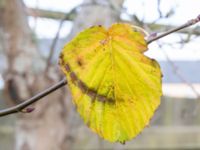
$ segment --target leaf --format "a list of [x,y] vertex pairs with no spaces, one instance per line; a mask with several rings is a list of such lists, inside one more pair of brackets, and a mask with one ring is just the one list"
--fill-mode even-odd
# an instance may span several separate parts
[[139,29],[128,24],[119,23],[117,24],[113,24],[108,30],[101,26],[94,26],[83,31],[64,47],[61,53],[59,61],[61,68],[67,77],[72,95],[74,104],[77,106],[77,110],[80,114],[84,121],[92,131],[96,132],[98,135],[111,142],[120,142],[122,143],[135,137],[148,125],[150,120],[160,103],[160,97],[162,93],[161,88],[161,72],[158,63],[154,60],[149,58],[142,53],[147,50],[147,44],[144,38],[144,34]]

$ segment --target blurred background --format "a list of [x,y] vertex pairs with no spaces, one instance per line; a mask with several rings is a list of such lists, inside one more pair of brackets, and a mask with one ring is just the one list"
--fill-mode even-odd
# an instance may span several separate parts
[[[53,84],[62,79],[63,75],[59,69],[58,64],[58,56],[63,46],[79,32],[84,29],[93,25],[103,25],[108,27],[115,22],[125,22],[140,26],[150,33],[161,33],[178,26],[195,17],[200,13],[199,9],[200,1],[194,0],[101,0],[8,0],[0,0],[0,107],[1,109],[15,105],[32,96]],[[160,106],[152,120],[150,126],[146,127],[142,133],[133,140],[128,142],[124,145],[110,143],[103,140],[89,130],[81,119],[71,101],[71,97],[67,87],[62,88],[48,96],[34,105],[35,111],[29,114],[21,113],[0,118],[0,150],[75,150],[111,149],[115,150],[128,149],[182,149],[186,148],[195,149],[200,149],[200,111],[199,107],[200,87],[200,26],[196,25],[182,30],[149,45],[149,51],[145,54],[159,61],[163,74],[163,95]]]

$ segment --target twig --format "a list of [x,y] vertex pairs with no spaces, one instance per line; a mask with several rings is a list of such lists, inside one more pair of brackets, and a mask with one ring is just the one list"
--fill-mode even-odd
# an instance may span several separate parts
[[67,84],[67,80],[65,79],[63,79],[63,80],[52,86],[38,94],[23,102],[15,106],[5,109],[1,110],[0,113],[0,117],[19,112],[23,112],[23,108],[24,109],[28,106],[43,98],[44,97],[58,89]]
[[168,31],[155,37],[148,39],[147,42],[149,44],[152,42],[164,37],[170,34],[185,28],[195,24],[199,22],[200,20],[200,14],[197,18],[190,20],[186,23],[178,27]]
[[[179,71],[179,69],[175,64],[170,58],[167,53],[163,50],[164,51],[162,51],[165,56],[167,60],[167,61],[172,68],[172,70],[177,77],[184,83],[185,83],[185,85],[189,87],[199,100],[200,96],[200,94],[199,93],[193,85],[193,84],[188,81]],[[163,47],[159,44],[158,44],[161,49]]]
[[160,6],[161,6],[161,0],[157,0],[157,9],[159,16],[159,18],[162,18],[163,16]]
[[63,18],[60,21],[60,23],[55,36],[53,40],[51,45],[50,50],[46,63],[46,68],[44,70],[45,74],[47,74],[49,69],[49,67],[51,64],[51,60],[54,54],[56,45],[59,38],[59,35],[63,25],[64,21],[68,19],[69,18],[74,14],[75,15],[77,10],[80,8],[85,7],[98,5],[97,6],[111,7],[112,6],[108,6],[104,4],[92,2],[93,3],[84,3],[77,6],[72,9],[69,13],[65,14]]
[[46,66],[45,70],[44,68],[46,75],[48,73],[49,67],[51,64],[51,60],[54,54],[55,49],[60,33],[60,32],[62,28],[63,22],[64,24],[64,20],[63,18],[60,22],[56,35],[53,40],[51,45],[49,55],[47,59]]
[[[0,117],[19,112],[22,112],[26,107],[30,105],[51,93],[67,84],[67,80],[65,79],[63,79],[63,80],[52,86],[38,94],[27,100],[15,106],[5,109],[1,110],[0,113]],[[155,41],[172,33],[195,24],[200,21],[200,15],[195,19],[193,19],[189,21],[185,24],[181,26],[171,30],[158,36],[151,36],[150,39],[147,40],[147,44],[149,44],[154,41]]]
[[[35,15],[42,18],[48,18],[57,20],[61,20],[62,19],[67,15],[67,18],[66,16],[65,21],[74,21],[72,20],[76,17],[75,16],[72,12],[72,14],[69,13],[67,14],[63,12],[59,12],[46,10],[40,9],[31,8],[27,8],[27,12],[29,16],[31,16],[35,17]],[[161,24],[157,23],[155,21],[152,23],[145,22],[143,23],[147,29],[147,27],[150,28],[152,30],[156,30],[164,29],[168,30],[169,29],[176,28],[176,26],[170,25]],[[194,28],[192,33],[198,36],[200,35],[200,28]],[[191,29],[188,29],[186,28],[178,32],[178,33],[182,33],[187,34],[189,33]],[[133,15],[127,14],[127,12],[122,10],[121,12],[126,14],[127,15],[131,17]],[[124,22],[124,21],[132,23],[132,22],[125,20],[121,18],[120,22],[121,21]],[[1,11],[0,9],[0,13],[1,15]],[[136,21],[138,20],[133,20]],[[144,20],[143,18],[142,20]],[[140,19],[139,21],[141,21]]]

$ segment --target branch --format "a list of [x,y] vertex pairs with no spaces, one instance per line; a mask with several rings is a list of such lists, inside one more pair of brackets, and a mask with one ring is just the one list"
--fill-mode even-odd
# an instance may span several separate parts
[[38,16],[36,17],[46,18],[60,20],[63,18],[65,18],[65,20],[72,20],[74,18],[73,14],[69,14],[66,18],[66,13],[57,11],[46,10],[42,9],[30,8],[26,8],[26,11],[28,15],[33,17]]
[[5,109],[1,110],[0,113],[0,117],[19,112],[29,112],[29,111],[28,107],[26,111],[23,111],[23,109],[24,109],[28,106],[36,102],[46,96],[58,89],[67,84],[67,80],[65,79],[63,79],[63,80],[52,86],[38,94],[23,102],[15,106]]
[[[37,17],[53,19],[58,20],[62,20],[64,17],[64,21],[71,21],[75,18],[76,14],[74,13],[70,13],[70,12],[66,14],[66,13],[58,11],[53,11],[41,9],[29,8],[27,8],[27,13],[29,16],[33,16],[33,17],[37,16]],[[163,29],[167,30],[177,28],[176,26],[160,24],[158,23],[143,23],[145,24],[152,30],[156,30]],[[200,28],[194,28],[192,33],[196,35],[200,35]],[[180,32],[180,30],[177,32],[187,34],[191,32],[191,30],[189,29],[184,29],[182,30]]]
[[147,40],[147,43],[150,44],[150,43],[166,36],[170,34],[178,31],[182,29],[186,28],[199,22],[200,20],[200,14],[197,18],[189,20],[189,21],[182,25],[176,28],[170,30],[164,33],[157,36],[151,38]]
[[54,54],[56,45],[59,38],[60,32],[62,28],[63,22],[64,24],[64,20],[63,18],[60,22],[58,29],[54,38],[51,45],[49,54],[46,62],[46,66],[44,70],[45,70],[45,74],[47,74],[50,66],[51,64],[51,60]]
[[[66,79],[63,79],[63,80],[54,85],[38,94],[27,100],[15,106],[5,109],[1,110],[0,113],[0,117],[19,112],[30,112],[27,110],[28,111],[24,111],[22,110],[26,108],[29,109],[26,107],[38,101],[42,98],[48,95],[58,89],[62,87],[68,83]],[[182,25],[181,26],[174,29],[168,31],[164,33],[159,35],[160,36],[150,36],[149,40],[148,38],[147,40],[147,44],[149,44],[155,41],[168,35],[177,31],[185,28],[195,24],[200,21],[200,15],[195,19],[193,19]]]
[[[164,51],[162,51],[166,58],[169,64],[172,68],[172,70],[177,77],[191,89],[196,96],[198,100],[200,97],[200,95],[193,85],[193,84],[188,81],[180,72],[178,66],[176,66],[176,65],[170,58],[167,53],[163,50]],[[162,45],[160,44],[157,45],[161,48],[162,48]]]
[[[46,62],[45,72],[47,75],[50,66],[51,64],[51,60],[54,54],[56,45],[59,38],[59,35],[62,28],[63,24],[65,20],[73,20],[75,17],[78,9],[84,7],[93,6],[110,7],[112,6],[103,4],[99,3],[93,2],[91,3],[84,3],[77,6],[73,8],[70,12],[66,13],[56,12],[52,13],[53,12],[39,9],[32,9],[28,8],[32,11],[36,11],[33,13],[36,14],[39,12],[39,14],[43,14],[48,15],[53,18],[57,17],[59,16],[61,20],[60,21],[59,26],[57,30],[56,34],[53,40],[51,45],[49,54]],[[55,17],[53,14],[55,13]]]

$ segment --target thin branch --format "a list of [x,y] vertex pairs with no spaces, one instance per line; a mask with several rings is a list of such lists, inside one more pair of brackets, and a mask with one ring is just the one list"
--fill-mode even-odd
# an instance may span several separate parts
[[188,22],[176,28],[172,29],[168,31],[153,38],[148,39],[147,42],[149,44],[152,42],[164,37],[170,34],[180,30],[186,28],[199,22],[200,20],[200,14],[197,18],[189,20]]
[[65,79],[63,79],[63,80],[52,86],[38,94],[23,102],[15,106],[5,109],[1,110],[0,113],[0,117],[19,112],[24,112],[23,109],[24,109],[28,106],[36,102],[46,96],[58,89],[67,84],[67,80]]
[[163,16],[160,6],[161,6],[161,0],[157,0],[157,9],[159,16],[159,18],[162,18]]
[[[29,16],[33,16],[33,17],[37,16],[42,18],[46,18],[58,20],[62,20],[64,18],[66,19],[63,21],[73,21],[73,19],[77,16],[73,13],[66,13],[58,11],[54,11],[41,9],[29,8],[27,8],[27,13]],[[177,28],[176,26],[170,25],[160,24],[155,22],[151,23],[144,22],[143,24],[150,28],[152,30],[157,30],[157,31],[161,29],[169,30],[170,29]],[[194,28],[192,33],[196,35],[200,35],[200,28]],[[187,28],[180,31],[179,29],[178,33],[182,33],[187,34],[191,31],[191,29],[187,29]],[[106,6],[104,5],[102,4],[102,6]],[[1,14],[1,10],[0,8],[0,12]],[[125,11],[124,13],[126,13]],[[124,21],[123,19],[122,21]]]
[[46,68],[44,69],[46,74],[48,73],[49,67],[51,64],[51,60],[54,54],[56,45],[59,38],[60,32],[62,28],[63,22],[64,24],[64,20],[63,18],[60,22],[58,29],[56,33],[56,35],[53,40],[51,45],[49,55],[46,62]]
[[[50,50],[46,63],[46,68],[44,69],[46,74],[48,73],[49,68],[51,65],[51,61],[54,54],[56,45],[59,38],[59,35],[63,25],[64,21],[70,18],[72,20],[73,20],[72,16],[76,16],[74,15],[76,14],[78,9],[83,7],[94,6],[108,7],[112,7],[109,5],[107,5],[99,3],[91,2],[93,3],[84,3],[79,5],[75,7],[69,12],[65,14],[64,12],[63,14],[62,18],[63,17],[60,21],[60,23],[55,36],[53,40],[51,45]],[[57,13],[59,14],[58,11]],[[48,12],[50,12],[49,10]]]
[[[58,89],[62,87],[68,83],[66,79],[63,79],[63,80],[52,86],[38,94],[27,100],[15,106],[5,109],[1,110],[0,113],[0,117],[19,112],[24,112],[23,110],[28,106],[38,101],[42,98],[48,95]],[[195,19],[193,19],[189,21],[185,24],[181,26],[174,29],[170,30],[165,33],[162,34],[158,36],[150,36],[151,38],[147,40],[147,44],[149,44],[155,41],[172,33],[185,28],[195,24],[200,21],[200,15]],[[25,112],[29,112],[28,110]],[[30,109],[32,110],[31,107]]]
[[[189,87],[199,100],[200,96],[200,95],[199,93],[193,85],[193,84],[188,81],[180,72],[179,69],[175,64],[170,58],[167,53],[163,50],[164,51],[162,51],[165,56],[167,60],[167,61],[172,68],[172,70],[177,77],[184,83],[185,83],[185,85]],[[162,45],[160,44],[157,45],[161,48],[162,48]]]
[[[54,11],[41,9],[37,8],[38,9],[34,8],[26,8],[26,11],[28,15],[34,17],[36,16],[42,18],[46,18],[59,20],[65,17],[66,15],[66,13],[58,11]],[[67,18],[65,19],[67,20],[71,20],[73,17],[69,14]]]

